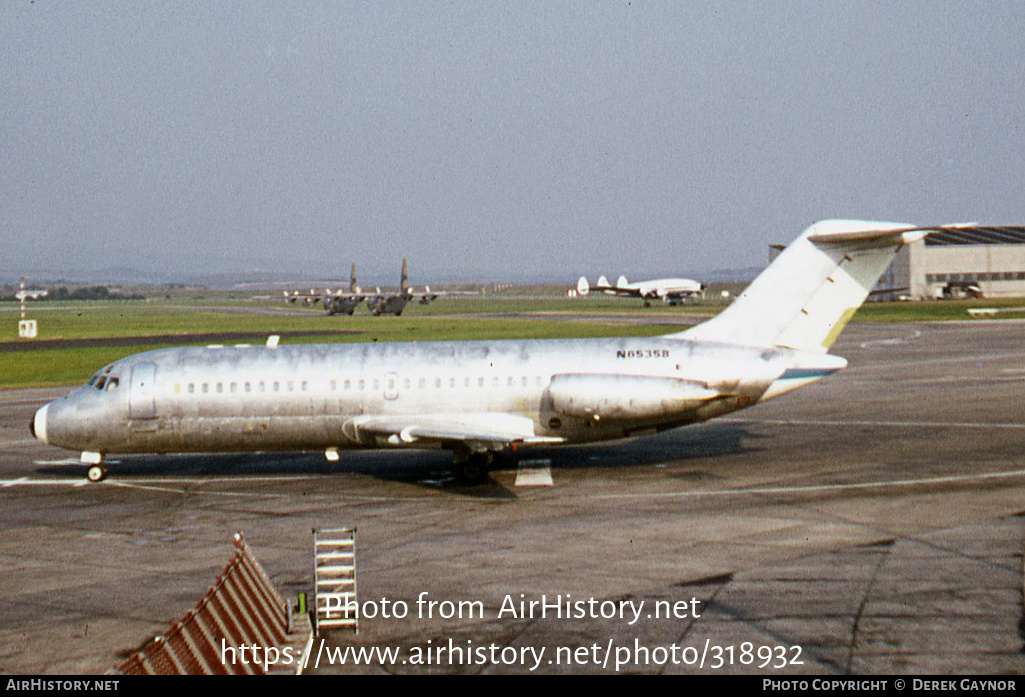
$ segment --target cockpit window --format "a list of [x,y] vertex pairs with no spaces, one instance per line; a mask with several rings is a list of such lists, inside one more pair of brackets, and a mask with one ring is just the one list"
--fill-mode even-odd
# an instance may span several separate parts
[[110,379],[114,382],[113,388],[109,386],[108,379],[109,375],[113,368],[113,364],[107,366],[102,370],[93,375],[87,383],[88,386],[94,386],[98,389],[102,390],[106,384],[108,390],[116,389],[118,381],[116,377]]
[[106,387],[106,391],[111,392],[117,389],[119,382],[119,378],[115,376],[116,377],[110,377],[107,382]]

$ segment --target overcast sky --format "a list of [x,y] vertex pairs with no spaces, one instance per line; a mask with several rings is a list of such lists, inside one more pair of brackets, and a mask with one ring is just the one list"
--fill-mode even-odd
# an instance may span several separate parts
[[0,6],[0,275],[125,267],[170,274],[246,271],[306,271],[345,278],[354,260],[368,283],[394,282],[402,256],[408,256],[414,283],[430,282],[429,273],[486,281],[535,275],[571,283],[579,274],[653,276],[764,264],[770,242],[787,242],[816,219],[846,217],[933,223],[963,221],[1025,225],[1025,2],[646,2],[136,2],[5,0]]

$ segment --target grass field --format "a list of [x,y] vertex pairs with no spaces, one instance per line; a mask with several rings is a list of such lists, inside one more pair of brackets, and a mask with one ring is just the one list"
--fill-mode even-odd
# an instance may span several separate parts
[[[209,295],[202,298],[164,298],[148,301],[103,301],[29,305],[29,317],[39,320],[39,340],[107,340],[101,345],[33,349],[30,341],[17,339],[18,305],[0,303],[0,388],[77,384],[114,359],[152,348],[207,343],[199,334],[216,333],[248,334],[240,343],[261,343],[268,334],[292,331],[339,331],[335,334],[286,339],[287,343],[320,342],[479,340],[630,336],[652,336],[680,330],[679,317],[702,319],[718,313],[727,303],[719,297],[679,307],[657,306],[643,308],[637,300],[595,296],[574,300],[558,297],[516,297],[508,295],[440,299],[429,306],[409,305],[402,316],[371,317],[362,306],[354,316],[328,316],[319,308],[288,305],[274,299],[254,299],[231,294]],[[1021,312],[1006,312],[996,316],[1001,319],[1025,317],[1025,299],[983,299],[906,303],[868,303],[860,309],[854,321],[887,322],[971,320],[966,311],[974,307],[1022,308]],[[142,345],[117,342],[118,337],[172,337]],[[550,315],[572,317],[563,321],[538,321]]]

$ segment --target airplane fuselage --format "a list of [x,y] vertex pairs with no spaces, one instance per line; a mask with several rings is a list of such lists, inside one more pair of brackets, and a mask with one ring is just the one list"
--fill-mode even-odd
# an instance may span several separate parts
[[[38,409],[30,427],[40,441],[82,452],[91,481],[106,477],[102,463],[106,453],[141,453],[322,450],[330,461],[344,448],[440,448],[452,451],[456,475],[477,482],[499,453],[522,446],[600,441],[646,434],[713,418],[802,387],[846,367],[846,361],[827,352],[900,248],[939,230],[973,230],[972,224],[922,228],[903,223],[826,219],[807,228],[722,312],[704,323],[663,337],[524,341],[339,344],[278,347],[275,339],[264,346],[173,348],[137,354],[112,363],[77,390]],[[410,292],[404,268],[399,300],[429,302],[434,294]],[[376,293],[382,310],[388,311],[387,295]],[[586,295],[586,278],[577,284]],[[603,278],[598,289],[611,289]]]
[[813,355],[820,367],[794,372],[798,353],[787,349],[761,349],[664,338],[596,339],[474,342],[397,343],[190,347],[149,351],[116,361],[82,387],[38,411],[33,433],[52,445],[97,453],[310,450],[333,448],[404,447],[447,447],[444,439],[384,438],[364,428],[367,419],[412,418],[429,413],[435,419],[513,419],[524,425],[525,434],[567,443],[615,439],[706,420],[792,389],[839,369],[843,359]]
[[384,314],[389,314],[400,315],[411,298],[406,292],[395,294],[380,294],[373,296],[367,297],[367,304],[371,312],[375,317]]
[[635,291],[642,297],[649,298],[661,298],[669,296],[699,295],[704,291],[701,284],[690,279],[668,278],[627,284],[623,289]]
[[325,308],[328,315],[343,314],[352,315],[357,307],[364,299],[361,295],[339,295],[341,296],[325,298],[324,303]]

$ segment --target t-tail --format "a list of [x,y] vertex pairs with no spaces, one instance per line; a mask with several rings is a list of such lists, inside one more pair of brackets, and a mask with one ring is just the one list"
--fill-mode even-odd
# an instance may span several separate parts
[[927,228],[901,223],[848,220],[825,220],[812,225],[782,252],[748,287],[733,303],[715,318],[677,335],[681,338],[760,347],[780,347],[815,353],[825,353],[866,298],[902,246],[944,227],[966,228],[962,225]]

